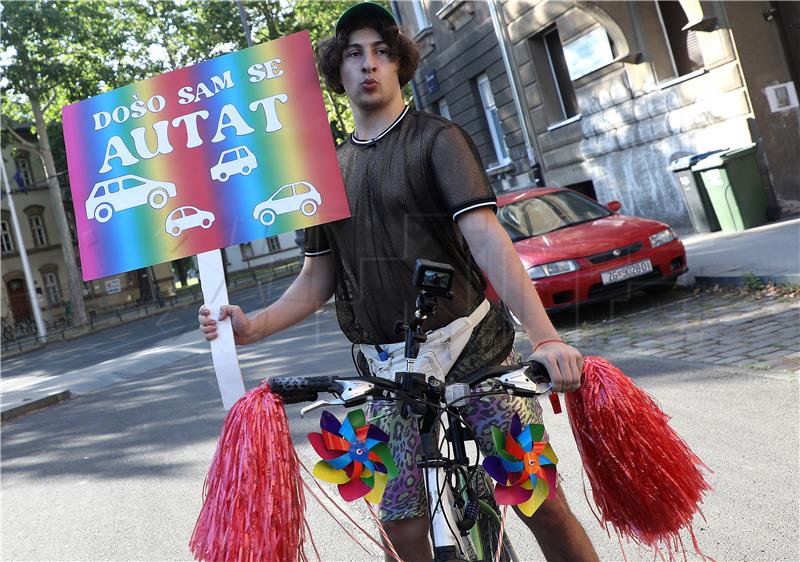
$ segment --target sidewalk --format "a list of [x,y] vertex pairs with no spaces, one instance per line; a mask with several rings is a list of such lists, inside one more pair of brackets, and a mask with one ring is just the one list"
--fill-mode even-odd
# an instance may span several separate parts
[[764,282],[800,285],[800,217],[769,224],[742,232],[727,233],[721,232],[688,235],[680,237],[686,249],[689,272],[679,280],[680,285],[689,286],[696,284],[707,285],[717,284],[721,286],[743,284],[752,274]]
[[168,341],[162,345],[103,362],[90,369],[80,369],[67,372],[57,376],[43,377],[34,375],[18,376],[11,379],[2,381],[2,398],[0,409],[3,422],[76,396],[90,393],[126,380],[132,379],[196,354],[210,354],[210,346],[200,339],[198,330],[193,330]]

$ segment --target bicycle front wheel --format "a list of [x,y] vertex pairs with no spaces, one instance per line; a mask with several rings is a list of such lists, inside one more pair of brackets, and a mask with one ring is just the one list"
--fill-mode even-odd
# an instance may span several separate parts
[[[495,562],[501,525],[500,515],[493,506],[482,500],[478,501],[479,513],[474,530],[477,537],[472,537],[479,560],[487,562]],[[504,531],[499,561],[504,562],[520,562],[506,532]]]

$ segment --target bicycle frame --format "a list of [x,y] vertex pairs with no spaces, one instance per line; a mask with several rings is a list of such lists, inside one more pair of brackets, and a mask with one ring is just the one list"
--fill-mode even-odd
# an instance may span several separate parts
[[[390,392],[399,403],[401,416],[417,418],[422,448],[421,460],[417,463],[425,479],[434,562],[465,562],[477,559],[477,553],[470,539],[481,544],[486,532],[486,519],[480,516],[481,507],[469,473],[463,490],[471,504],[465,519],[454,509],[455,499],[446,478],[452,470],[460,477],[469,472],[470,462],[466,452],[463,426],[455,404],[471,396],[479,396],[487,393],[471,394],[471,387],[490,378],[499,378],[499,387],[538,396],[550,390],[545,367],[534,362],[514,367],[502,366],[487,368],[463,378],[458,383],[448,384],[426,374],[413,371],[420,344],[427,340],[422,328],[423,322],[437,309],[436,294],[423,289],[418,295],[416,315],[408,324],[398,323],[396,330],[405,333],[405,371],[392,373],[394,378],[363,375],[346,379],[329,376],[311,377],[289,377],[285,380],[271,379],[270,385],[290,403],[316,400],[318,392],[328,392],[340,397],[334,401],[319,400],[301,410],[301,416],[314,409],[328,405],[355,406],[365,403],[373,388]],[[436,433],[443,409],[447,413],[449,425],[446,432],[454,451],[453,459],[442,456]],[[517,560],[509,543],[502,546],[507,559]],[[484,559],[493,559],[494,553],[486,552],[486,545],[480,545]],[[495,522],[498,516],[489,504]],[[453,525],[461,532],[455,532]]]

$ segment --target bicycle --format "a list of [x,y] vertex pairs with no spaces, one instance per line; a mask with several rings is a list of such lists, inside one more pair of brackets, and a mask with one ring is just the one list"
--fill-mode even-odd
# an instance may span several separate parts
[[[459,404],[475,397],[506,393],[524,397],[535,397],[548,393],[551,388],[546,368],[538,362],[525,362],[521,364],[486,368],[471,374],[458,382],[446,383],[432,376],[413,371],[413,365],[425,336],[422,324],[437,311],[437,297],[453,295],[449,292],[453,269],[449,265],[418,260],[414,276],[416,286],[421,287],[414,319],[407,323],[398,323],[398,331],[405,331],[405,347],[406,371],[395,373],[395,380],[368,375],[353,377],[320,376],[304,377],[274,377],[268,380],[271,391],[281,396],[285,404],[315,402],[301,410],[301,416],[322,407],[336,405],[348,408],[362,405],[371,400],[395,400],[400,404],[401,415],[417,418],[422,447],[421,459],[418,463],[425,476],[434,562],[452,562],[495,561],[502,521],[489,476],[479,464],[480,451],[472,465],[465,448],[467,429],[459,412]],[[452,456],[443,454],[435,432],[443,415],[447,417],[446,439],[453,450]],[[507,562],[519,562],[509,538],[504,532],[500,560]],[[317,400],[320,391],[334,395],[335,400]],[[474,391],[475,387],[490,380],[490,390]]]

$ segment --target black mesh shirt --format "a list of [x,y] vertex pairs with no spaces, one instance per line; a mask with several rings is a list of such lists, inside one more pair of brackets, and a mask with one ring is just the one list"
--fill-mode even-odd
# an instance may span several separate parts
[[[378,344],[403,341],[403,336],[394,332],[395,322],[413,317],[418,290],[411,283],[416,258],[421,258],[451,264],[455,269],[452,300],[440,299],[438,313],[426,323],[425,329],[436,329],[472,312],[483,299],[486,282],[455,222],[457,215],[482,207],[496,208],[496,199],[481,165],[477,150],[469,137],[455,124],[437,116],[407,108],[385,132],[370,141],[360,141],[352,136],[336,149],[351,213],[350,218],[306,229],[305,255],[311,257],[332,253],[336,264],[336,313],[341,330],[351,342]],[[471,341],[452,373],[464,372],[502,361],[511,350],[514,330],[495,306],[473,334]]]

